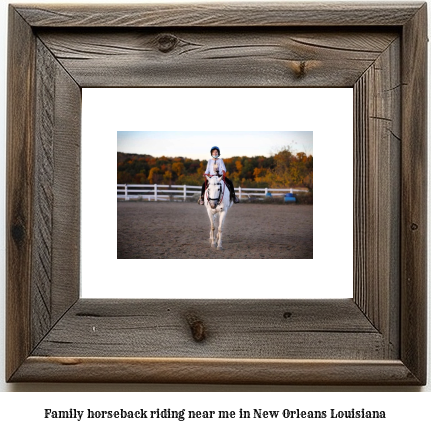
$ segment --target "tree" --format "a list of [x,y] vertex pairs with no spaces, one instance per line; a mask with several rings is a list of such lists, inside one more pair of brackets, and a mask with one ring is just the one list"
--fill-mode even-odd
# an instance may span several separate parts
[[134,180],[133,182],[137,184],[145,184],[146,182],[146,177],[144,173],[139,173],[135,175]]
[[240,176],[243,168],[243,164],[242,166],[241,160],[237,160],[235,163],[235,166],[237,171]]
[[164,173],[163,178],[166,183],[171,185],[172,181],[172,172],[170,170],[166,170]]
[[179,178],[184,172],[184,165],[181,161],[177,161],[172,164],[172,170]]
[[[294,153],[290,147],[284,147],[269,157],[260,156],[250,157],[235,157],[224,159],[227,170],[227,174],[237,188],[240,185],[244,187],[260,187],[283,188],[299,186],[313,188],[313,156],[302,152]],[[150,184],[160,183],[177,185],[181,184],[194,185],[201,185],[203,181],[202,177],[207,165],[207,161],[178,157],[166,157],[156,158],[149,155],[141,155],[117,153],[117,184],[145,183]]]
[[149,179],[150,184],[156,184],[158,181],[158,174],[160,171],[161,170],[157,167],[153,167],[152,169],[151,167],[148,177],[148,181]]

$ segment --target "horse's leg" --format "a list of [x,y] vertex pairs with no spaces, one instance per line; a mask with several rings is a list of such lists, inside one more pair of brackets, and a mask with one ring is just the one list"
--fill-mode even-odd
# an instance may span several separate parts
[[208,215],[210,222],[210,236],[209,240],[211,244],[212,243],[214,234],[214,226],[212,216],[208,211]]
[[209,241],[210,241],[212,247],[215,247],[215,237],[214,233],[215,229],[214,222],[214,215],[209,212],[208,211],[208,215],[210,220],[211,227],[210,228],[210,237]]
[[215,248],[217,246],[216,239],[215,230],[215,226],[217,214],[216,212],[212,217],[212,238],[211,247]]
[[225,210],[220,213],[220,217],[218,229],[217,238],[217,249],[219,250],[223,249],[222,244],[222,239],[223,227],[227,211]]

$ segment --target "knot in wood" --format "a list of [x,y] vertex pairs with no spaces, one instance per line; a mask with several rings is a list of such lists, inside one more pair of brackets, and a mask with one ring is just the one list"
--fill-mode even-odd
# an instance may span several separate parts
[[11,230],[11,235],[16,244],[20,244],[24,241],[25,237],[25,230],[24,226],[20,223],[16,223],[12,225]]
[[157,40],[158,46],[159,51],[166,53],[173,50],[177,45],[178,43],[178,39],[176,36],[169,34],[164,34],[159,36]]
[[416,223],[412,223],[411,226],[411,230],[417,230],[418,229],[418,225]]
[[297,78],[301,78],[305,77],[306,73],[306,69],[307,65],[306,61],[302,61],[298,63],[295,66],[294,70],[297,77]]
[[193,339],[197,342],[203,342],[206,337],[206,330],[204,324],[201,320],[194,316],[188,316],[187,320],[192,334]]

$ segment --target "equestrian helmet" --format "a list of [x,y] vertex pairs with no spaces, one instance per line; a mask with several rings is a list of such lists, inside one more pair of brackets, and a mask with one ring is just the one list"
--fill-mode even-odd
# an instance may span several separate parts
[[220,151],[219,147],[215,146],[213,146],[210,151],[211,156],[213,151],[213,150],[217,150],[218,151],[218,155],[217,157],[221,156],[220,155]]

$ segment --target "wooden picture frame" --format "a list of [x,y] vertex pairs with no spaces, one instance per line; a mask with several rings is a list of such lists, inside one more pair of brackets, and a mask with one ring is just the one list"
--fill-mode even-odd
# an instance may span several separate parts
[[[313,3],[158,5],[11,5],[9,11],[7,154],[7,350],[6,379],[10,382],[126,382],[405,385],[425,385],[426,363],[427,111],[427,22],[426,3],[402,3]],[[332,300],[95,300],[80,298],[80,143],[81,87],[158,87],[206,87],[354,87],[354,299]]]

